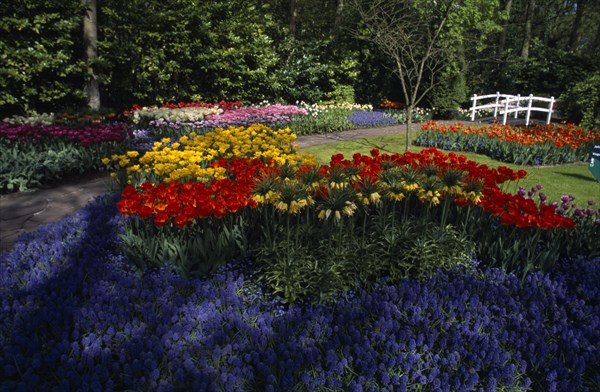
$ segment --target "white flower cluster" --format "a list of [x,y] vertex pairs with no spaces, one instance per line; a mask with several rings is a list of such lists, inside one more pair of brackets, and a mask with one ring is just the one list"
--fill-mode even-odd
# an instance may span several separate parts
[[134,111],[132,120],[134,124],[138,124],[143,119],[150,121],[155,120],[169,122],[194,122],[203,120],[206,116],[214,114],[219,114],[223,112],[222,108],[193,107],[177,108],[173,109],[167,108],[159,108],[153,107],[147,108],[145,107],[140,110]]
[[344,102],[326,102],[316,103],[310,104],[303,101],[296,101],[296,106],[306,110],[310,116],[316,117],[325,112],[329,110],[336,109],[345,109],[356,110],[371,111],[373,110],[373,106],[369,104],[360,104]]
[[[491,108],[487,108],[483,109],[480,109],[476,110],[476,116],[477,118],[486,117],[491,117],[493,114],[494,110]],[[459,118],[470,119],[471,117],[471,109],[469,108],[465,109],[459,108],[457,110]]]

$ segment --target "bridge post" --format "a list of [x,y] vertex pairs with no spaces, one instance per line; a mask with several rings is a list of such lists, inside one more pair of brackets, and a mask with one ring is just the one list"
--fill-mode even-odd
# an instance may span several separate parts
[[471,112],[471,121],[474,121],[475,119],[475,111],[477,96],[477,94],[474,94],[472,98],[471,98],[473,102]]
[[555,100],[553,96],[551,96],[550,100],[549,109],[547,117],[546,124],[548,124],[551,122],[551,118],[553,109],[553,105]]
[[503,125],[506,125],[507,120],[507,116],[509,104],[509,98],[507,97],[504,102],[504,106],[503,121]]
[[528,99],[528,103],[526,115],[526,124],[524,125],[528,126],[529,125],[531,109],[532,105],[532,100],[533,96],[534,95],[530,94]]
[[494,110],[494,120],[496,119],[497,115],[498,108],[500,96],[500,93],[498,92],[496,92],[496,98]]
[[520,106],[520,94],[517,94],[516,101],[516,109],[518,110],[515,110],[514,118],[516,119],[518,118],[518,114]]

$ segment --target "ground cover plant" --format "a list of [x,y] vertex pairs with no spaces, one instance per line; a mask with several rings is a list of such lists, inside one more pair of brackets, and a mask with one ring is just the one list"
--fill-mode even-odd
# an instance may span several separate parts
[[598,368],[600,335],[599,302],[600,259],[583,258],[560,262],[551,273],[535,272],[523,279],[496,268],[467,267],[440,272],[424,280],[381,281],[370,288],[353,289],[329,303],[285,305],[269,293],[259,279],[252,261],[230,263],[209,277],[185,279],[171,272],[168,266],[138,274],[119,250],[124,217],[115,209],[118,196],[101,197],[75,215],[22,236],[11,252],[0,253],[0,353],[0,390],[237,390],[241,391],[328,390],[490,390],[568,390],[593,391],[600,385]]

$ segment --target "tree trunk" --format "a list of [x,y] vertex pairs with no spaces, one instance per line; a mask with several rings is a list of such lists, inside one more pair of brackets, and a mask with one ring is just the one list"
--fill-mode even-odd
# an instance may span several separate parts
[[600,24],[598,24],[596,32],[596,38],[595,36],[593,47],[595,51],[596,51],[600,50]]
[[527,60],[529,56],[529,48],[531,43],[532,35],[532,23],[534,12],[535,4],[535,0],[529,0],[527,3],[526,15],[524,36],[523,41],[523,45],[521,53],[521,57],[523,60]]
[[297,17],[298,12],[297,5],[297,0],[290,0],[290,18],[289,29],[292,36],[295,36],[296,31]]
[[582,22],[586,0],[578,0],[576,3],[576,13],[574,21],[571,30],[568,46],[572,51],[576,51],[580,36]]
[[507,0],[503,10],[506,14],[506,19],[502,23],[502,30],[499,38],[497,50],[497,54],[498,58],[503,58],[505,49],[508,30],[508,26],[509,22],[511,9],[512,5],[512,0]]
[[406,109],[407,113],[406,134],[406,151],[411,151],[412,133],[412,129],[413,113],[414,105],[411,103],[407,105]]
[[91,63],[97,58],[97,0],[82,0],[82,4],[85,9],[85,13],[83,19],[83,40],[85,52],[85,58],[87,66],[87,73],[88,75],[85,86],[87,105],[92,111],[98,111],[101,106],[99,86],[98,81]]
[[339,33],[342,17],[342,15],[344,7],[344,1],[342,0],[338,0],[333,28],[333,35],[336,39]]

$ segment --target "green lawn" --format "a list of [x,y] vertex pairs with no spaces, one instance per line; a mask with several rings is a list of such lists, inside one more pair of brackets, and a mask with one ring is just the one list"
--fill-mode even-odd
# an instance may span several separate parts
[[[509,184],[507,191],[516,191],[518,184],[528,189],[538,184],[542,185],[542,192],[546,193],[551,201],[558,201],[562,195],[568,194],[576,197],[578,206],[585,206],[590,199],[600,202],[600,184],[592,175],[586,163],[541,167],[522,166],[500,162],[483,155],[470,153],[464,153],[468,158],[491,167],[496,167],[502,165],[515,169],[525,169],[528,173],[527,177],[516,184]],[[394,153],[401,153],[405,151],[405,134],[396,134],[334,143],[301,149],[301,152],[309,152],[314,154],[321,163],[327,163],[332,154],[342,153],[349,159],[356,152],[368,154],[371,149],[378,148],[381,152]],[[412,151],[420,151],[420,147],[413,146]]]

